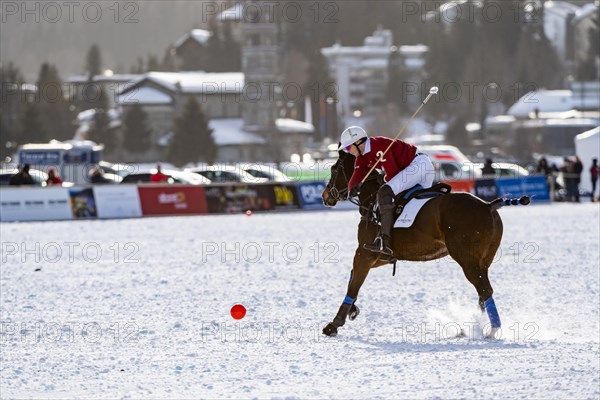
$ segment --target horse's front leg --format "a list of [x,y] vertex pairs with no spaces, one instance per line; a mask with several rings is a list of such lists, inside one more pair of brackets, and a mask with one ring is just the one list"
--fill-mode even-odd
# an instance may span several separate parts
[[348,316],[353,320],[358,315],[359,311],[357,307],[354,304],[357,298],[360,288],[364,282],[372,265],[372,263],[366,255],[364,250],[357,248],[353,262],[353,267],[345,298],[334,319],[323,329],[323,333],[328,336],[336,336],[338,328],[344,325]]

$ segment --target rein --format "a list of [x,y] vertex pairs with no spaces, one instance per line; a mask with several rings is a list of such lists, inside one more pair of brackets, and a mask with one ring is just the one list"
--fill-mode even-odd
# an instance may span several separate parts
[[[339,158],[336,167],[331,176],[330,182],[332,182],[331,187],[329,187],[329,192],[332,198],[337,201],[343,200],[346,196],[348,192],[347,186],[340,190],[334,186],[340,172],[340,169],[345,182],[350,181],[343,166],[346,155],[344,158]],[[358,199],[351,197],[347,198],[348,201],[358,206],[362,217],[360,217],[368,222],[372,221],[376,222],[375,214],[373,211],[373,206],[376,202],[375,197],[377,195],[377,191],[375,191],[368,196],[362,204]],[[363,182],[365,183],[378,178],[380,176],[371,174],[365,178]]]

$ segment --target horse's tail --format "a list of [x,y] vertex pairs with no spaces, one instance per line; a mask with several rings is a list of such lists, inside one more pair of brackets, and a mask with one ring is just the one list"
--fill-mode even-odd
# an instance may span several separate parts
[[523,196],[518,199],[514,198],[515,199],[509,199],[499,198],[489,203],[492,211],[498,210],[504,206],[519,205],[526,205],[530,204],[531,200],[529,196]]

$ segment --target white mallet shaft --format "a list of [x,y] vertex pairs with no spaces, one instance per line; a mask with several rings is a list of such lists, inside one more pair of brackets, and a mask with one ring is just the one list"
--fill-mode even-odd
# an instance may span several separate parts
[[[433,86],[430,90],[428,95],[423,101],[419,107],[406,123],[404,125],[395,137],[394,140],[398,139],[404,132],[410,123],[420,111],[429,100],[432,96],[438,94],[439,90],[438,86]],[[393,144],[393,142],[388,145],[388,146],[381,156],[361,181],[361,184],[364,183],[367,178],[381,161],[389,150]]]

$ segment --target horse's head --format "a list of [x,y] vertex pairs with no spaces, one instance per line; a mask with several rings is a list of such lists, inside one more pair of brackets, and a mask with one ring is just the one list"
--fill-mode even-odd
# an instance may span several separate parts
[[331,168],[331,177],[327,185],[322,194],[323,202],[325,206],[332,207],[336,205],[338,201],[345,200],[347,196],[348,189],[347,188],[348,182],[352,175],[354,168],[355,157],[348,153],[339,150],[339,156],[337,161]]

